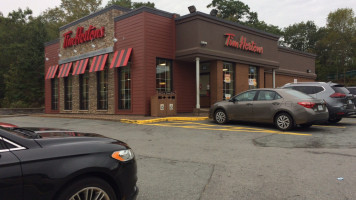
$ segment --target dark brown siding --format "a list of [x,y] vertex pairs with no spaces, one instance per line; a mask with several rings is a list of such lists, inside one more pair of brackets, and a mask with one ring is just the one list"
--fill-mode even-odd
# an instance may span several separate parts
[[196,105],[196,86],[195,75],[196,77],[195,68],[195,63],[191,62],[182,62],[178,61],[174,63],[173,75],[174,86],[177,96],[177,111],[180,112],[192,112]]
[[[118,41],[115,45],[115,50],[119,50],[125,48],[132,47],[133,51],[131,57],[132,64],[131,68],[132,82],[132,110],[129,114],[139,114],[150,115],[150,99],[156,92],[155,80],[156,76],[156,57],[174,60],[174,48],[175,28],[174,20],[169,18],[145,12],[144,12],[128,18],[115,22],[115,35]],[[124,113],[117,110],[119,114]],[[117,85],[116,87],[116,94],[117,92]]]
[[[286,84],[287,83],[293,83],[295,78],[299,82],[312,82],[316,80],[312,79],[311,79],[294,76],[290,76],[278,74],[276,74],[276,87],[280,87]],[[270,73],[266,73],[265,76],[265,87],[268,88],[272,88],[273,86],[273,82],[272,74]]]
[[[50,60],[46,61],[45,59],[45,77],[50,66],[56,65],[58,64],[59,56],[58,58],[59,45],[59,41],[58,43],[52,44],[45,47],[45,58],[47,58]],[[57,111],[51,110],[51,79],[45,79],[45,113],[59,113],[59,107]]]

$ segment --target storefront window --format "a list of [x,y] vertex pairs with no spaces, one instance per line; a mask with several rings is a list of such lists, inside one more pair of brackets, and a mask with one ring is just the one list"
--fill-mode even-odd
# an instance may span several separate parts
[[106,66],[103,71],[97,72],[97,79],[98,91],[97,96],[98,100],[97,105],[98,110],[107,110],[108,108],[108,69]]
[[225,62],[223,64],[223,99],[225,100],[229,100],[234,94],[234,67],[233,63],[229,63]]
[[89,96],[89,69],[86,69],[85,73],[80,75],[79,74],[80,94],[80,110],[88,110]]
[[172,61],[170,60],[157,58],[156,61],[156,88],[158,92],[171,92],[172,90]]
[[58,78],[55,78],[51,79],[51,109],[54,110],[58,110]]
[[249,89],[253,89],[258,88],[258,74],[257,67],[250,66],[249,69],[248,79]]
[[131,109],[131,75],[130,70],[131,66],[129,62],[128,65],[124,67],[120,67],[118,71],[119,81],[119,109]]
[[64,109],[67,110],[72,110],[72,75],[68,75],[70,76],[64,78],[64,97],[65,105]]

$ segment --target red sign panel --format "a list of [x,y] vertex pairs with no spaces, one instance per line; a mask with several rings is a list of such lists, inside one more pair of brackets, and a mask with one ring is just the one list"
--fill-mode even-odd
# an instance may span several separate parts
[[247,42],[247,38],[243,36],[241,36],[239,41],[236,41],[235,38],[235,34],[227,33],[225,33],[226,38],[225,45],[228,46],[243,50],[248,51],[250,51],[256,53],[263,54],[263,47],[259,46],[253,41]]
[[63,34],[64,39],[63,48],[72,47],[70,46],[81,44],[86,42],[91,41],[95,39],[104,37],[105,35],[105,27],[100,27],[102,28],[98,29],[90,24],[89,29],[84,32],[84,28],[82,27],[77,27],[76,36],[73,38],[71,38],[71,36],[73,32],[71,31],[69,31]]

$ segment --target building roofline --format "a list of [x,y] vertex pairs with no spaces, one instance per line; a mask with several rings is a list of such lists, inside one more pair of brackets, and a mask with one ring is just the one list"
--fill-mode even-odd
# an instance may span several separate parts
[[280,36],[270,33],[254,28],[234,22],[223,19],[204,13],[198,11],[193,13],[192,13],[176,18],[176,22],[186,19],[198,16],[200,16],[222,23],[234,26],[239,28],[248,30],[254,32],[264,35],[274,38],[278,40],[280,37]]
[[122,15],[115,17],[114,20],[115,22],[118,21],[128,18],[141,13],[146,12],[153,14],[158,15],[163,17],[172,18],[175,16],[179,16],[179,15],[174,13],[170,13],[165,11],[153,8],[145,6],[144,6],[137,9],[131,11]]
[[282,46],[278,46],[278,50],[280,51],[284,51],[284,52],[296,54],[304,56],[311,57],[315,59],[317,55],[315,54],[310,53],[298,50],[297,50],[290,48]]
[[44,43],[45,48],[46,47],[60,42],[60,40],[58,37],[57,39],[50,41]]
[[87,20],[95,17],[102,14],[112,10],[114,9],[122,11],[127,12],[131,11],[131,9],[123,7],[117,5],[113,5],[108,7],[107,7],[98,11],[88,15],[70,23],[63,26],[59,28],[59,31],[61,31],[75,25]]

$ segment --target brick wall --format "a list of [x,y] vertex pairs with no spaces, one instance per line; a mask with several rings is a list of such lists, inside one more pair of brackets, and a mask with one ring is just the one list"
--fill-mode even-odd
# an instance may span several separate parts
[[[59,64],[58,63],[58,59],[59,59],[58,55],[59,49],[59,41],[45,47],[45,58],[48,58],[48,60],[45,60],[45,75],[47,75],[47,72],[51,66]],[[58,110],[52,110],[51,107],[51,79],[45,79],[45,113],[57,113],[60,111]]]

